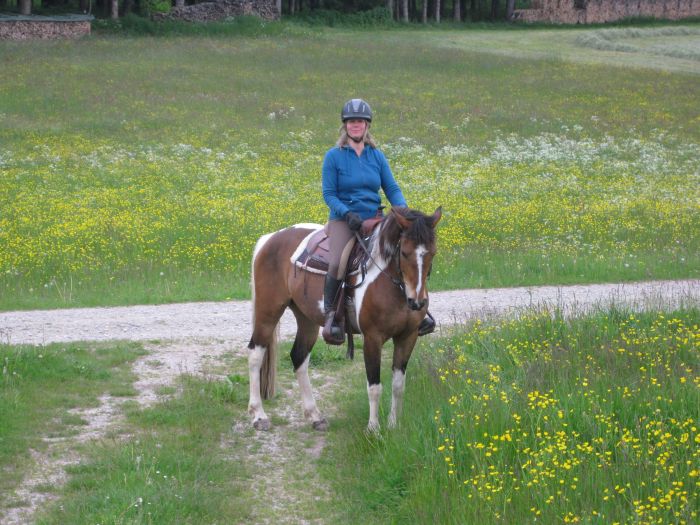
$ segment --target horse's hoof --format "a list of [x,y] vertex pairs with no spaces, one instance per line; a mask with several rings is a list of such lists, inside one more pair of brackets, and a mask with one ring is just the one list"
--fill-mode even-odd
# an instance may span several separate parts
[[269,419],[259,419],[254,421],[253,425],[256,430],[267,431],[269,430],[271,426],[270,421]]
[[324,418],[321,419],[312,423],[312,428],[317,431],[324,432],[322,431],[327,431],[329,426],[328,421]]
[[380,425],[378,424],[368,424],[365,431],[367,435],[378,436],[380,435]]

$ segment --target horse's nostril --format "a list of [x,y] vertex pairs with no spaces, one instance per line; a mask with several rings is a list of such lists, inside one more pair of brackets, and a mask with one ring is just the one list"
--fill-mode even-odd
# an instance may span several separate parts
[[408,305],[412,310],[421,310],[425,303],[425,301],[422,301],[418,302],[414,299],[412,298],[407,299]]

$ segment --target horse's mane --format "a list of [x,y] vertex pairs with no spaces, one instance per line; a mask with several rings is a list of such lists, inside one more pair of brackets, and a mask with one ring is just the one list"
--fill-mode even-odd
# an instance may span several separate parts
[[[407,208],[392,208],[392,213],[390,213],[383,219],[381,227],[379,231],[378,246],[380,253],[384,260],[389,261],[396,255],[398,243],[402,235],[407,239],[413,241],[416,245],[421,244],[428,246],[433,246],[435,242],[435,231],[432,216],[428,216],[418,210]],[[411,226],[406,230],[402,230],[400,225],[394,215],[396,213],[400,214],[411,222]]]

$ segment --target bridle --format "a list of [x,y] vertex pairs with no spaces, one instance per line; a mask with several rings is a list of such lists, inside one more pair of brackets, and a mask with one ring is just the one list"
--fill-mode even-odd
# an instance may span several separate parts
[[[365,241],[358,232],[354,232],[355,237],[366,257],[369,261],[378,268],[380,272],[390,279],[392,283],[398,287],[405,296],[406,294],[406,288],[403,273],[400,267],[400,244],[401,240],[400,236],[395,246],[396,270],[398,277],[393,276],[379,265],[372,256],[365,243]],[[367,266],[366,261],[363,261],[361,265],[361,279],[357,284],[349,286],[345,283],[347,287],[354,290],[363,284],[367,271]]]

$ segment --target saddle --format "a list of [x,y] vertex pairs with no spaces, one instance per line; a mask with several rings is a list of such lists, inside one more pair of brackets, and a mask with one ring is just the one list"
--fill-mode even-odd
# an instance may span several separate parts
[[[383,215],[364,220],[359,233],[361,238],[360,242],[355,242],[347,258],[346,270],[343,279],[345,285],[340,287],[338,295],[334,300],[335,308],[335,320],[344,330],[348,337],[347,358],[354,359],[354,346],[353,333],[359,333],[359,327],[357,326],[353,290],[347,286],[348,278],[362,272],[363,276],[365,271],[364,266],[367,251],[361,246],[361,242],[365,243],[375,229],[382,220]],[[329,241],[327,230],[324,226],[311,233],[304,239],[291,257],[291,261],[295,267],[307,272],[322,275],[327,275],[329,264]]]
[[[296,267],[308,272],[323,275],[327,274],[329,263],[329,240],[326,228],[325,227],[312,233],[303,240],[291,258],[293,263]],[[364,253],[356,241],[349,255],[344,279],[360,272],[360,266]],[[369,237],[376,226],[382,221],[383,217],[373,217],[364,221],[360,230],[360,236],[364,239]]]

